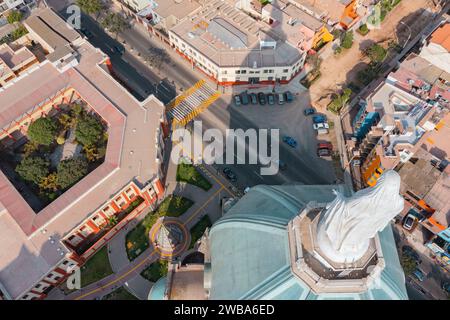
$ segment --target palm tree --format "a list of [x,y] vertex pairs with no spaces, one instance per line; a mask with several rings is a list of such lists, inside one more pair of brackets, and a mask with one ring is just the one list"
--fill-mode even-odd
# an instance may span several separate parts
[[112,216],[110,217],[109,217],[108,221],[108,225],[111,227],[115,226],[116,224],[117,226],[118,220],[117,216]]

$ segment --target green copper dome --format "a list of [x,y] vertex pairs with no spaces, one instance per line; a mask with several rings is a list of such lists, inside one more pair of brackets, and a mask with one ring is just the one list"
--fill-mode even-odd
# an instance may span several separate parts
[[405,278],[400,265],[391,227],[386,227],[379,235],[385,266],[376,282],[364,293],[337,293],[316,295],[304,282],[293,274],[291,267],[287,226],[289,222],[302,211],[309,202],[326,203],[331,202],[335,197],[332,189],[340,189],[339,192],[346,193],[341,186],[314,186],[290,185],[288,186],[260,186],[253,188],[220,220],[210,229],[209,240],[211,261],[210,278],[210,299],[284,299],[289,300],[302,299],[408,299],[405,287]]

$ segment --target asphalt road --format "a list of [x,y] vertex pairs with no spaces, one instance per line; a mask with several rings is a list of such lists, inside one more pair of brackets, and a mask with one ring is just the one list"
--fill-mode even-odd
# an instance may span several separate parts
[[[280,149],[280,159],[287,164],[286,169],[273,176],[261,176],[259,165],[228,165],[236,174],[238,178],[236,184],[242,191],[245,187],[261,184],[267,184],[271,185],[291,183],[308,184],[332,184],[335,180],[331,163],[317,157],[315,147],[317,142],[312,126],[311,120],[304,117],[302,110],[309,105],[308,93],[306,93],[290,104],[282,106],[247,106],[239,109],[231,104],[231,95],[225,95],[211,106],[196,119],[203,121],[203,129],[216,128],[224,133],[227,128],[246,130],[250,128],[269,128],[280,129],[280,141],[284,135],[292,136],[298,141],[299,145],[295,150],[281,142]],[[154,94],[166,104],[178,93],[191,86],[204,77],[198,70],[193,71],[189,63],[171,52],[172,60],[170,64],[162,66],[157,69],[149,67],[136,53],[143,57],[151,45],[168,49],[156,39],[131,29],[120,34],[117,40],[108,35],[92,18],[82,15],[82,28],[90,32],[89,41],[110,56],[114,71],[136,98],[141,100],[150,94]],[[224,166],[218,164],[215,169],[220,174]],[[61,3],[57,3],[61,14],[65,15],[65,9],[61,9]],[[126,49],[123,55],[115,48],[122,48]],[[48,2],[52,7],[58,1],[52,0]]]

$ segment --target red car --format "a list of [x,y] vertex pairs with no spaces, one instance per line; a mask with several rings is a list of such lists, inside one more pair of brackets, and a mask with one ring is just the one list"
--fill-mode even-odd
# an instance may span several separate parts
[[318,149],[329,149],[331,152],[333,149],[333,145],[329,142],[325,142],[327,143],[318,143],[317,148]]

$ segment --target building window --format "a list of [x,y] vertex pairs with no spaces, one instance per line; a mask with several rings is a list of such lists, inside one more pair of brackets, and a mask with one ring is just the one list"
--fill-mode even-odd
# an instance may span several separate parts
[[269,72],[270,71],[266,69],[262,71],[264,72],[262,73],[266,73],[265,74]]
[[240,70],[236,70],[235,73],[236,74],[240,74],[242,72]]
[[288,73],[290,71],[288,69],[284,69],[283,72],[284,73]]
[[227,74],[227,70],[223,70],[222,73],[223,74]]
[[248,72],[245,70],[241,70],[241,74],[246,74]]

